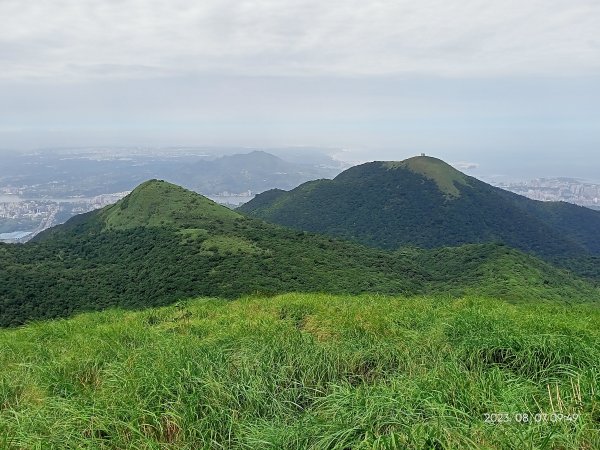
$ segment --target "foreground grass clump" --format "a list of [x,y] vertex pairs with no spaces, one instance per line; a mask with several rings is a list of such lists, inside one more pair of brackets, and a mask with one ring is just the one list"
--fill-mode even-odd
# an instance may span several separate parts
[[323,449],[535,448],[600,449],[600,309],[594,305],[512,304],[480,298],[393,298],[377,296],[338,297],[323,295],[290,294],[271,298],[245,298],[230,302],[214,299],[199,299],[164,308],[137,312],[109,311],[0,331],[0,448],[90,448]]

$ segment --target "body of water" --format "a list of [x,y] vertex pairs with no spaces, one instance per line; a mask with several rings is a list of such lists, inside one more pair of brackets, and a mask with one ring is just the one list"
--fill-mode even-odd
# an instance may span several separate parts
[[0,241],[3,240],[14,240],[21,239],[27,236],[33,232],[31,231],[13,231],[15,232],[5,233],[0,233]]

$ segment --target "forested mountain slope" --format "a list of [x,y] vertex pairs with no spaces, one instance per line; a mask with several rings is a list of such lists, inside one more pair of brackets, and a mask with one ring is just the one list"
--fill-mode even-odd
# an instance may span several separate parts
[[373,292],[408,295],[433,292],[455,295],[478,293],[511,300],[598,300],[598,291],[588,284],[533,257],[501,245],[492,244],[430,250],[407,249],[392,252],[370,248],[354,243],[289,229],[244,216],[219,205],[202,196],[165,182],[153,180],[141,185],[127,197],[112,206],[74,218],[65,224],[39,235],[35,241],[22,245],[0,245],[0,326],[18,325],[33,319],[61,317],[85,310],[99,310],[108,307],[142,308],[166,304],[184,298],[200,295],[233,298],[243,294],[259,293],[268,294],[294,291],[305,292],[352,293]]
[[297,229],[349,238],[367,245],[388,249],[411,245],[428,248],[476,243],[499,242],[553,261],[600,255],[600,212],[569,204],[539,202],[499,189],[460,172],[439,159],[422,156],[399,162],[374,162],[352,167],[331,180],[319,180],[306,183],[290,191],[272,190],[261,194],[237,210],[247,214]]

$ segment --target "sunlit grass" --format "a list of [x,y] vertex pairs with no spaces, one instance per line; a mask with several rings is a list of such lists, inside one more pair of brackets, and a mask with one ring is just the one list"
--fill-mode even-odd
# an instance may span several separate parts
[[[272,449],[529,448],[600,449],[600,310],[594,305],[512,304],[477,297],[457,299],[289,294],[270,298],[245,298],[231,302],[215,299],[198,299],[168,307],[137,312],[109,311],[0,331],[0,448],[217,448]],[[485,423],[486,413],[506,413],[511,422]],[[532,420],[519,423],[525,413]]]

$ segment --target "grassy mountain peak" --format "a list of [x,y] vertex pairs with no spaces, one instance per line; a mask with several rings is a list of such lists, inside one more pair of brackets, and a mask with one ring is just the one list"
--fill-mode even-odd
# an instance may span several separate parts
[[142,227],[165,226],[169,225],[186,226],[197,225],[200,220],[229,220],[241,217],[239,214],[224,207],[203,196],[173,184],[160,180],[150,180],[141,184],[127,196],[115,204],[102,210],[101,216],[104,221],[106,229],[121,230]]
[[[570,261],[580,261],[592,255],[600,255],[597,231],[600,227],[600,212],[567,204],[534,201],[495,187],[462,173],[440,159],[424,156],[419,156],[402,161],[378,161],[362,164],[348,169],[331,180],[318,180],[306,183],[290,191],[271,191],[260,194],[239,208],[239,212],[300,230],[328,234],[354,240],[370,246],[392,249],[413,245],[426,248],[493,242],[500,243],[540,256],[551,262],[562,261],[565,267],[576,267]],[[594,262],[582,264],[593,271]],[[580,274],[585,272],[576,266]]]
[[[284,228],[241,215],[215,204],[202,196],[165,182],[152,180],[143,184],[124,199],[113,206],[79,216],[40,235],[38,239],[21,246],[0,245],[3,267],[0,271],[0,327],[19,325],[33,319],[64,317],[85,310],[97,310],[112,306],[136,309],[161,305],[198,295],[232,298],[250,293],[323,292],[340,294],[372,292],[399,295],[442,293],[446,295],[482,294],[508,300],[520,301],[537,300],[598,301],[599,291],[590,285],[535,258],[496,244],[478,245],[432,250],[405,250],[388,252],[330,238]],[[431,192],[444,200],[434,182],[424,180],[422,191]],[[324,187],[336,185],[331,179]],[[377,165],[379,172],[390,172]],[[407,171],[407,177],[419,177]],[[318,213],[328,210],[323,206]]]
[[389,169],[393,169],[404,168],[434,181],[442,192],[449,197],[455,198],[460,197],[460,192],[456,185],[468,185],[467,176],[450,165],[443,161],[437,158],[425,156],[417,156],[401,161],[392,161],[384,162],[383,166]]

